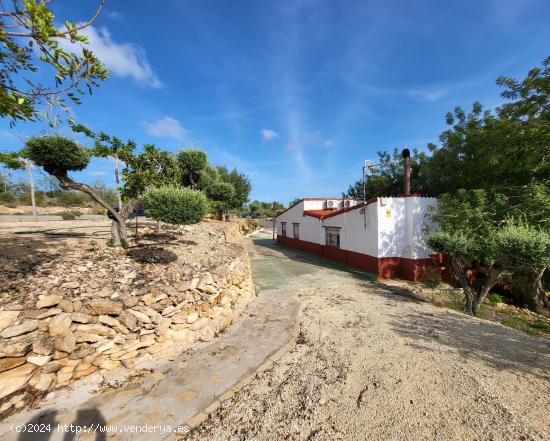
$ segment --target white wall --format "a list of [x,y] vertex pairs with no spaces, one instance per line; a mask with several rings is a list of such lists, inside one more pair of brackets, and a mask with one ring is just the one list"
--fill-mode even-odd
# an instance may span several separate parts
[[414,259],[426,258],[433,252],[427,247],[424,229],[428,220],[428,206],[437,206],[437,198],[411,197],[402,197],[398,198],[380,198],[378,208],[378,238],[379,244],[378,253],[379,257],[402,257]]
[[300,240],[326,245],[325,238],[324,226],[341,227],[340,236],[340,248],[377,257],[403,257],[417,259],[429,257],[433,252],[427,247],[424,229],[429,223],[429,206],[437,210],[437,199],[421,197],[400,197],[396,198],[380,198],[375,202],[366,205],[366,230],[365,226],[365,218],[360,209],[350,210],[339,215],[330,217],[323,220],[303,214],[305,210],[322,210],[324,200],[310,200],[302,201],[276,218],[276,234],[281,235],[281,222],[287,222],[287,237],[293,237],[293,223],[300,223]]
[[[366,206],[366,219],[367,221],[365,229],[365,218],[360,208],[348,211],[336,216],[330,217],[323,220],[323,226],[328,226],[341,227],[340,234],[340,248],[343,249],[373,256],[377,256],[378,243],[377,234],[377,203],[372,203]],[[325,245],[324,230],[321,244]]]
[[[278,235],[282,234],[281,222],[286,222],[287,237],[293,237],[293,223],[299,223],[299,239],[301,240],[320,244],[322,228],[320,219],[309,216],[304,216],[304,205],[307,210],[318,209],[322,209],[322,201],[302,201],[297,204],[276,218],[276,230]],[[321,207],[321,208],[308,208],[313,207]]]

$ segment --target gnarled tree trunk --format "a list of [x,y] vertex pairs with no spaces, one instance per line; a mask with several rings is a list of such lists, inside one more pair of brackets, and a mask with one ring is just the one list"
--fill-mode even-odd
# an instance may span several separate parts
[[550,298],[546,293],[542,285],[542,278],[546,269],[545,267],[538,270],[528,269],[520,269],[514,272],[512,279],[513,286],[512,293],[515,303],[521,306],[525,305],[529,308],[539,313],[547,312],[550,307]]
[[478,312],[480,306],[489,292],[494,287],[498,280],[503,270],[498,267],[492,266],[487,274],[483,277],[478,276],[476,293],[472,311],[474,315]]
[[60,175],[55,175],[63,189],[79,190],[87,194],[94,200],[105,208],[113,217],[113,221],[111,229],[112,237],[112,245],[116,247],[120,246],[125,247],[128,245],[127,232],[125,221],[127,215],[134,209],[132,208],[128,211],[127,207],[131,204],[127,204],[119,213],[99,196],[92,188],[85,184],[74,181],[65,174],[58,174]]
[[465,297],[464,309],[467,314],[476,315],[480,306],[487,295],[497,282],[502,270],[498,267],[491,266],[486,276],[477,278],[477,288],[474,290],[471,286],[466,276],[466,272],[462,263],[458,258],[451,256],[451,263],[454,273],[457,277],[461,286],[463,289]]

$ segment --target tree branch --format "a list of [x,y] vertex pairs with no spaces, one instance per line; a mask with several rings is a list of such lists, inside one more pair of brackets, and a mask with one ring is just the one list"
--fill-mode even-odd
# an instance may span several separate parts
[[[73,29],[62,32],[58,32],[51,37],[63,37],[71,33],[77,32],[93,24],[99,15],[103,8],[106,0],[101,0],[97,10],[91,19],[87,22]],[[27,25],[23,25],[26,29],[30,29],[31,33],[15,32],[5,32],[5,35],[15,37],[21,37],[34,38],[36,34],[32,33],[33,27],[29,28]],[[20,11],[12,13],[8,13],[4,12],[5,16],[10,16],[16,17],[23,12]]]

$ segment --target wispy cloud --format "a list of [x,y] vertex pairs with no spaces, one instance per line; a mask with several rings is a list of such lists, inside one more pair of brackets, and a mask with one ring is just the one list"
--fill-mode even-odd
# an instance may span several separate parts
[[87,173],[88,175],[97,177],[98,176],[103,176],[107,174],[107,172],[102,170],[99,170],[95,171],[88,171]]
[[443,98],[448,94],[446,89],[419,90],[415,89],[410,91],[409,90],[409,95],[414,99],[418,101],[425,102],[435,102]]
[[175,118],[168,116],[166,116],[154,122],[145,122],[146,132],[152,136],[159,138],[166,138],[173,139],[177,141],[182,141],[185,139],[187,132]]
[[113,20],[118,21],[122,20],[123,17],[121,13],[115,10],[108,10],[104,12],[104,15],[108,18]]
[[276,131],[269,129],[262,129],[260,132],[263,140],[266,141],[270,141],[274,139],[279,137],[279,135]]
[[[116,42],[107,28],[103,27],[98,29],[93,26],[89,26],[80,32],[88,37],[88,43],[84,46],[89,49],[103,62],[113,75],[132,78],[142,87],[150,87],[156,89],[160,88],[162,84],[156,73],[153,70],[148,60],[144,49],[140,46],[134,43],[122,42]],[[60,39],[59,43],[65,50],[74,51],[83,43],[72,43]]]

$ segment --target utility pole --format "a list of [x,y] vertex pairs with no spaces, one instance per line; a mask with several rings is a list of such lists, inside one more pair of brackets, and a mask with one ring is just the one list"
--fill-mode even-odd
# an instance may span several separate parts
[[32,171],[32,163],[29,159],[24,159],[24,164],[28,174],[30,187],[31,200],[33,221],[37,221],[36,203],[35,198],[35,194],[34,181]]

